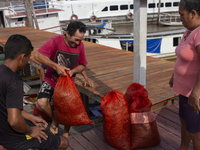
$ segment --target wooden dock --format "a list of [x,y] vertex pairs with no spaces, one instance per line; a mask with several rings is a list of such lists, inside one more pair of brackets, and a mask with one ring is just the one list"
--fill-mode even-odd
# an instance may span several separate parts
[[[179,104],[177,103],[174,104],[166,107],[155,111],[153,113],[156,119],[159,133],[161,138],[161,143],[158,145],[151,147],[145,148],[139,150],[178,150],[181,142],[181,128],[178,113]],[[72,136],[69,137],[69,146],[66,150],[117,150],[114,148],[105,141],[103,135],[103,128],[102,126],[97,128]],[[193,150],[193,146],[190,142],[189,150]]]
[[[76,84],[80,92],[93,99],[99,102],[101,101],[102,97],[112,90],[117,90],[125,93],[127,88],[133,81],[133,53],[120,50],[84,41],[86,53],[86,57],[88,61],[86,72],[89,78],[94,81],[97,85],[93,88],[89,87],[82,87],[83,79],[81,75],[77,75],[76,80]],[[169,86],[168,83],[173,71],[174,62],[172,62],[156,58],[147,57],[147,62],[146,79],[147,83],[146,88],[149,94],[149,97],[153,104],[155,105],[159,103],[170,99],[177,95]],[[144,149],[153,150],[178,150],[180,143],[180,129],[181,131],[180,123],[178,115],[178,103],[174,104],[161,109],[155,110],[154,113],[157,123],[161,139],[161,143],[156,146]],[[82,132],[77,132],[77,134],[71,134],[69,140],[70,147],[66,150],[86,150],[116,150],[106,142],[103,137],[103,130],[102,126]],[[39,66],[39,64],[33,58],[34,53],[50,38],[56,35],[56,34],[38,30],[27,27],[19,27],[17,28],[0,28],[0,46],[4,47],[5,43],[10,35],[15,34],[21,34],[27,36],[31,41],[34,47],[34,50],[30,59],[34,65]],[[192,149],[192,145],[190,145],[190,149]]]
[[[97,84],[94,88],[88,87],[83,87],[83,78],[81,75],[77,75],[75,82],[79,91],[88,97],[92,98],[99,102],[101,101],[102,97],[112,90],[116,90],[125,93],[128,87],[133,81],[133,57],[134,53],[116,49],[85,41],[83,41],[85,46],[86,56],[88,63],[86,70],[87,76]],[[172,98],[177,95],[169,86],[168,83],[173,71],[174,62],[167,61],[162,59],[155,58],[147,56],[146,84],[146,88],[149,94],[149,98],[154,105],[161,102]],[[34,59],[33,56],[36,51],[50,38],[58,34],[56,34],[27,27],[16,27],[14,28],[0,28],[0,46],[4,46],[9,36],[13,34],[21,34],[27,36],[31,41],[34,47],[34,50],[30,59],[32,64],[36,66],[36,67],[40,67]]]

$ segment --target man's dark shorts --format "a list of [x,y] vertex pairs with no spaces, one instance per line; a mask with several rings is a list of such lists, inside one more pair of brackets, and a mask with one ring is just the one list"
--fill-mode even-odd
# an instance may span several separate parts
[[50,100],[52,97],[54,89],[53,88],[49,83],[44,81],[41,86],[38,94],[38,99],[43,98],[48,98]]
[[[27,140],[17,143],[7,144],[9,145],[4,145],[2,146],[8,150],[26,150],[31,148],[32,149],[50,150],[55,150],[59,147],[61,140],[59,136],[55,135],[54,135],[48,131],[46,129],[45,133],[46,133],[48,137],[47,140],[45,140],[41,138],[42,142],[43,143],[39,143],[38,139],[34,138],[32,138],[29,136],[27,136]],[[31,122],[26,120],[27,124],[31,126],[34,126]],[[21,134],[20,135],[21,137]]]
[[200,132],[200,114],[196,114],[192,109],[190,105],[188,105],[188,98],[182,95],[179,95],[179,114],[180,118],[185,119],[186,123],[186,130],[189,132]]

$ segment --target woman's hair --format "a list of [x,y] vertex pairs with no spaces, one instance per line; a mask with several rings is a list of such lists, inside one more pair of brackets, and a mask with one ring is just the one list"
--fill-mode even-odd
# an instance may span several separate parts
[[86,32],[86,28],[85,24],[79,21],[72,21],[74,22],[70,22],[67,28],[68,34],[71,36],[73,36],[78,29],[80,33],[85,33]]
[[5,45],[5,60],[8,59],[14,60],[16,58],[21,54],[25,54],[25,56],[28,56],[31,52],[33,49],[33,47],[30,40],[26,37],[22,35],[15,34],[15,35],[10,36],[7,41]]
[[200,16],[200,0],[181,0],[179,6],[183,7],[183,9],[187,10],[188,14],[189,13],[193,10],[195,10]]

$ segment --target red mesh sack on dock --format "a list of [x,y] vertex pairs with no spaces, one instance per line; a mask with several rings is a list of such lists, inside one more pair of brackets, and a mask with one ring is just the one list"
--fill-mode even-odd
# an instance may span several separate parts
[[54,90],[53,98],[54,104],[54,108],[56,119],[58,122],[58,123],[70,126],[74,126],[81,125],[89,124],[93,123],[89,118],[85,110],[80,94],[72,80],[69,74],[66,71],[67,76],[65,77],[59,77],[59,79]]
[[128,105],[126,100],[124,96],[121,92],[116,91],[112,91],[102,98],[100,105],[101,105],[101,109],[103,116],[103,134],[105,139],[109,144],[118,149],[123,150],[130,150],[130,121],[128,109]]
[[[145,88],[141,85],[137,83],[133,83],[128,89],[125,95],[128,99],[129,97],[131,102],[132,101],[132,103],[129,108],[130,117],[131,123],[131,149],[137,149],[144,148],[156,145],[160,143],[160,138],[159,133],[157,127],[156,121],[151,111],[152,102],[148,99],[148,94]],[[133,90],[131,93],[131,89]],[[128,95],[131,94],[133,95]]]
[[[125,92],[125,97],[128,103],[129,108],[133,102],[133,100],[137,98],[142,92],[142,96],[143,95],[146,97],[148,97],[148,93],[146,89],[140,84],[136,83],[132,83],[127,89],[126,94]],[[132,110],[134,107],[134,110],[137,111],[142,111],[139,109],[142,109],[144,111],[144,109],[146,109],[145,111],[150,111],[152,103],[151,104],[148,100],[146,101],[141,101],[140,104],[133,103],[135,104],[133,108],[132,106]],[[141,107],[143,108],[135,108],[136,106],[139,107],[143,106]]]
[[40,109],[37,103],[37,101],[34,106],[33,114],[37,114],[41,116],[46,122],[51,122],[52,120],[52,118],[48,116],[45,112]]

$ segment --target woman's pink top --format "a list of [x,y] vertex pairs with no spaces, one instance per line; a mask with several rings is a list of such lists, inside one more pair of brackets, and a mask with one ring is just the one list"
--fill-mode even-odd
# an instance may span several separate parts
[[200,67],[200,58],[196,49],[196,48],[200,43],[200,26],[192,31],[188,37],[187,36],[188,30],[186,30],[180,43],[177,47],[175,51],[177,58],[174,68],[174,73],[173,90],[177,93],[187,97],[189,97],[190,94],[196,82],[197,77]]

